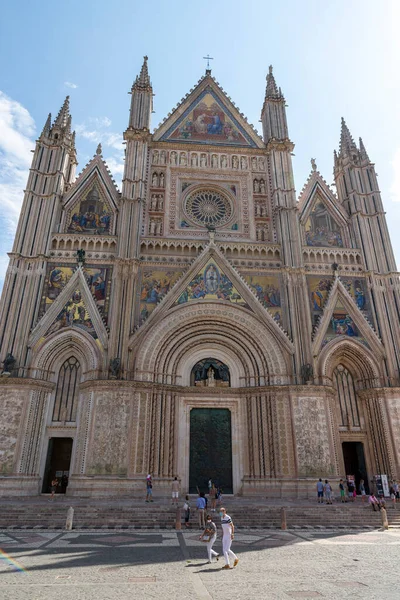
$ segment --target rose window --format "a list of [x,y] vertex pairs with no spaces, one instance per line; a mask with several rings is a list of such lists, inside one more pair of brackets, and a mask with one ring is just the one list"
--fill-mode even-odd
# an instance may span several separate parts
[[189,219],[202,226],[221,226],[227,223],[232,218],[232,206],[228,198],[223,194],[214,190],[201,190],[190,195],[185,202],[185,211]]

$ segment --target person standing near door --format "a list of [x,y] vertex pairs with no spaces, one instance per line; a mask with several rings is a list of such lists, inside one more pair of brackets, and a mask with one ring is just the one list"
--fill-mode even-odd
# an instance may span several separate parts
[[54,500],[58,485],[59,485],[59,482],[57,477],[54,477],[51,482],[51,493],[50,500]]
[[146,480],[146,502],[153,502],[152,493],[152,479],[151,474],[148,474]]
[[177,477],[175,477],[171,487],[172,489],[172,504],[176,503],[176,506],[178,506],[179,494],[180,488],[180,484]]
[[234,558],[233,567],[237,566],[239,560],[237,556],[235,555],[231,549],[232,542],[234,538],[234,526],[233,522],[231,518],[226,512],[225,508],[221,507],[219,514],[221,518],[221,522],[223,534],[222,544],[223,552],[226,564],[221,569],[231,569],[230,562],[230,558]]

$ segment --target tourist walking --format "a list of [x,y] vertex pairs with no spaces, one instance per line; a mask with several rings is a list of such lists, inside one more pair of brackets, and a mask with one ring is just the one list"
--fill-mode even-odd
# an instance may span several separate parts
[[232,542],[234,538],[234,526],[233,522],[231,518],[226,512],[225,508],[221,507],[219,513],[221,518],[221,522],[223,534],[222,543],[223,553],[225,560],[225,564],[221,569],[231,569],[230,562],[230,558],[234,559],[233,560],[233,567],[237,566],[239,560],[237,556],[235,555],[231,549]]
[[55,477],[51,482],[51,493],[50,500],[54,500],[56,491],[59,484],[58,478]]
[[330,484],[328,480],[325,480],[324,489],[326,504],[332,504],[332,489]]
[[178,506],[179,494],[180,488],[180,484],[177,477],[175,477],[171,487],[172,491],[172,504],[176,504],[176,506]]
[[188,528],[190,527],[189,520],[190,522],[190,502],[189,497],[190,496],[186,495],[185,500],[184,507],[183,505],[184,513],[184,517],[185,527]]
[[345,489],[343,481],[343,479],[340,479],[339,486],[341,502],[344,503],[346,502],[345,495]]
[[206,501],[204,496],[204,492],[200,492],[198,499],[197,497],[196,506],[198,514],[199,525],[199,529],[204,529],[205,525],[205,520],[204,516],[206,505]]
[[323,499],[324,485],[321,478],[320,478],[316,485],[317,491],[317,503],[319,503],[323,504]]
[[207,543],[207,547],[208,563],[212,563],[212,556],[216,557],[217,562],[219,558],[219,554],[213,550],[212,546],[213,546],[216,540],[217,536],[217,529],[215,524],[212,520],[211,515],[207,515],[206,520],[205,528],[202,534],[199,539]]
[[152,478],[151,474],[148,474],[146,478],[146,502],[153,502],[152,493]]
[[393,482],[393,487],[397,502],[400,498],[399,485],[395,479]]
[[362,504],[364,504],[365,503],[366,493],[364,479],[361,479],[360,482],[360,492],[362,500]]
[[210,493],[211,501],[211,512],[216,512],[216,508],[217,494],[217,489],[214,483],[213,482]]
[[349,479],[347,482],[348,495],[349,501],[353,502],[355,501],[355,497],[354,494],[355,488],[354,481]]

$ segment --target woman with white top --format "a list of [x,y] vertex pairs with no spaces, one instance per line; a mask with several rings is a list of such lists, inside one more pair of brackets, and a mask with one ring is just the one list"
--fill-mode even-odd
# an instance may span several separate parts
[[217,528],[210,515],[207,515],[205,528],[203,533],[199,539],[207,542],[208,563],[212,563],[212,556],[215,556],[218,562],[219,554],[212,549],[212,547],[216,540],[217,534]]

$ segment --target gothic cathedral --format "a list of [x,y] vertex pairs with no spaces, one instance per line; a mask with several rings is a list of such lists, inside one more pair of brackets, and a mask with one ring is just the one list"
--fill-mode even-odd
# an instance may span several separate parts
[[343,120],[339,148],[334,157],[335,194],[318,171],[314,160],[309,178],[296,199],[285,100],[270,67],[261,114],[263,134],[261,138],[207,69],[205,75],[152,134],[150,128],[153,94],[146,58],[132,87],[129,122],[125,134],[125,166],[121,193],[102,157],[101,145],[79,176],[75,177],[77,161],[68,97],[54,122],[49,115],[36,146],[1,300],[0,327],[2,372],[0,378],[0,495],[34,495],[46,492],[56,475],[70,496],[142,495],[146,474],[151,473],[158,491],[168,490],[175,475],[181,479],[184,492],[205,489],[210,476],[228,493],[281,496],[285,491],[302,498],[315,488],[316,476],[335,480],[350,474],[369,483],[376,474],[400,477],[400,298],[399,281],[374,167],[361,140],[357,146]]

